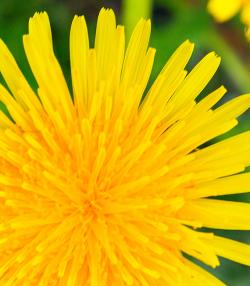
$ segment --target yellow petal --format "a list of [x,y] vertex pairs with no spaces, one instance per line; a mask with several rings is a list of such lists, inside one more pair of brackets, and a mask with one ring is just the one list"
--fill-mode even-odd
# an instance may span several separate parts
[[74,98],[77,108],[79,116],[83,116],[84,112],[86,115],[87,101],[88,91],[87,78],[87,74],[89,47],[88,33],[86,24],[84,16],[79,17],[75,16],[71,26],[70,37],[70,52],[71,70],[72,82]]
[[196,172],[195,178],[197,181],[207,181],[221,177],[238,173],[244,170],[246,166],[250,165],[250,147],[247,143],[250,139],[250,132],[247,131],[235,136],[204,148],[195,152],[195,158],[192,163],[187,166],[185,171]]
[[[59,64],[54,54],[53,49],[50,25],[48,15],[45,13],[37,13],[30,19],[29,26],[29,34],[24,36],[23,40],[26,54],[33,73],[36,78],[37,82],[42,93],[39,94],[42,101],[46,100],[51,103],[51,105],[54,111],[59,109],[65,118],[62,118],[70,122],[73,120],[73,105],[66,82]],[[53,117],[53,111],[48,109],[49,114]]]
[[241,18],[242,22],[248,26],[249,28],[250,24],[250,4],[247,4],[242,7]]
[[223,257],[234,261],[245,265],[250,266],[250,245],[243,243],[230,239],[217,236],[214,236],[214,238],[208,241],[206,241],[208,244],[212,246],[217,254],[218,255]]
[[[120,74],[121,71],[124,52],[125,47],[124,30],[121,26],[116,27],[116,21],[115,16],[113,10],[109,9],[102,9],[99,14],[98,19],[96,31],[95,43],[95,47],[97,58],[98,76],[100,81],[103,80],[110,80],[110,76],[114,73],[114,69],[116,74]],[[117,77],[116,80],[120,80]]]
[[250,173],[245,173],[241,174],[218,179],[210,182],[201,183],[196,185],[194,190],[193,190],[187,194],[187,197],[191,199],[204,197],[215,196],[244,193],[250,192]]
[[250,204],[246,203],[235,202],[218,200],[208,199],[199,199],[201,200],[192,201],[188,202],[180,211],[180,217],[187,220],[197,220],[201,222],[203,226],[213,228],[223,229],[242,230],[250,230]]
[[14,58],[2,40],[0,40],[0,70],[7,84],[17,101],[20,106],[26,111],[34,108],[40,112],[41,112],[42,108],[37,96],[36,96],[26,80],[24,76],[20,70]]
[[174,113],[180,112],[186,105],[194,100],[205,87],[213,76],[217,69],[220,63],[220,58],[214,53],[210,53],[202,59],[192,70],[175,93],[171,98],[169,102],[174,105],[174,110],[167,116],[170,117],[170,116],[177,117]]
[[217,21],[222,22],[229,20],[232,17],[240,10],[242,2],[241,0],[227,0],[225,4],[225,1],[223,0],[210,0],[208,4],[208,9],[210,13],[214,16]]
[[[200,233],[184,226],[179,229],[182,233],[182,238],[179,244],[179,245],[183,252],[184,252],[213,267],[214,268],[218,266],[219,265],[219,261],[212,247],[209,247],[207,243],[202,240],[202,236],[207,236],[211,237],[212,236],[208,233]],[[211,239],[207,239],[208,241]]]
[[193,263],[192,262],[185,259],[184,264],[185,265],[184,270],[185,274],[183,276],[183,283],[185,283],[181,285],[194,286],[192,285],[198,286],[202,285],[211,286],[226,286],[226,285],[208,272]]
[[[155,114],[162,114],[161,118],[167,114],[163,114],[167,103],[173,94],[183,81],[187,73],[184,69],[192,54],[194,48],[194,44],[190,43],[189,41],[185,41],[182,45],[181,44],[168,61],[155,81],[143,102],[141,108],[140,107],[142,117],[145,113],[145,110],[150,110],[151,108],[151,113],[148,112],[148,116],[144,120],[148,119],[156,115]],[[169,112],[169,107],[166,111]]]
[[[149,77],[150,76],[154,58],[155,50],[151,48],[148,49],[148,45],[151,29],[151,24],[149,20],[145,20],[141,19],[136,26],[129,41],[125,56],[121,77],[121,83],[122,95],[127,102],[132,101],[130,106],[133,112],[134,108],[138,108],[140,101],[147,84]],[[127,94],[130,88],[132,92],[129,98],[126,98]]]
[[[196,112],[203,110],[199,108],[199,103],[194,109],[194,114],[193,112],[189,115],[190,124],[192,123],[192,127],[188,131],[192,130],[191,135],[199,133],[204,139],[209,140],[228,131],[236,125],[237,123],[236,119],[250,107],[250,94],[244,94],[246,95],[239,96],[229,101],[213,111],[210,111],[204,114],[204,111],[202,111],[203,115],[199,114],[195,114]],[[223,89],[217,94],[223,93]]]
[[33,125],[32,121],[28,113],[26,112],[25,111],[11,95],[5,87],[0,84],[0,100],[4,103],[11,115],[14,120],[18,126],[20,126],[25,130],[31,130],[31,129]]

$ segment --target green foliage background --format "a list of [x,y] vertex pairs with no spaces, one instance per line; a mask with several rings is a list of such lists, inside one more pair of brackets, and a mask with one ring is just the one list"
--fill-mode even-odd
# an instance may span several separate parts
[[[99,9],[103,6],[113,8],[118,16],[118,22],[125,24],[128,36],[139,17],[152,17],[152,30],[151,45],[157,49],[155,63],[150,81],[152,82],[168,58],[178,45],[188,38],[197,45],[189,69],[204,55],[210,51],[214,51],[222,57],[222,64],[215,77],[201,96],[202,97],[215,88],[223,84],[230,90],[223,100],[223,102],[239,94],[250,92],[250,45],[244,37],[244,28],[237,16],[226,24],[216,24],[211,16],[207,13],[206,8],[207,0],[125,0],[121,1],[115,0],[111,1],[83,0],[0,0],[0,36],[6,43],[16,58],[20,66],[34,89],[36,88],[36,83],[29,68],[22,46],[22,35],[27,32],[28,19],[37,11],[42,11],[46,10],[49,14],[53,31],[55,50],[57,56],[63,68],[66,79],[70,83],[68,38],[70,27],[74,14],[84,14],[87,19],[90,36],[93,42],[95,31],[95,24]],[[221,259],[222,265],[216,270],[208,269],[230,286],[250,286],[250,268]],[[250,129],[250,111],[241,117],[239,125],[227,134],[215,139],[216,140]],[[225,232],[219,232],[225,236],[232,237],[240,241],[250,242],[250,232]],[[229,199],[250,201],[249,195],[229,197]],[[5,109],[1,103],[0,108]]]

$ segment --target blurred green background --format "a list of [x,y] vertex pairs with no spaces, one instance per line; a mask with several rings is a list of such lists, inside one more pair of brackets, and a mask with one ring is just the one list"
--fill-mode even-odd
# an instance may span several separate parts
[[[157,49],[155,63],[150,81],[152,82],[164,64],[176,47],[185,40],[189,39],[197,45],[189,67],[190,70],[208,51],[214,51],[222,57],[222,63],[215,77],[200,97],[201,98],[209,92],[223,83],[229,91],[223,100],[223,102],[239,94],[250,92],[250,44],[245,38],[243,24],[239,21],[239,16],[224,24],[216,24],[211,15],[206,10],[207,1],[197,0],[115,0],[111,1],[83,0],[28,0],[24,1],[16,0],[0,0],[0,35],[15,56],[24,73],[33,87],[36,88],[36,83],[30,71],[22,46],[22,35],[27,32],[28,19],[37,11],[42,11],[46,10],[49,14],[53,31],[55,50],[57,56],[63,68],[66,79],[70,84],[69,57],[69,30],[74,14],[84,14],[88,23],[90,37],[93,41],[97,16],[100,8],[104,6],[114,9],[118,18],[118,23],[125,24],[128,36],[137,20],[142,17],[152,18],[152,28],[151,45]],[[221,259],[222,265],[215,270],[208,269],[230,286],[250,286],[250,268]],[[227,134],[215,139],[216,140],[250,129],[250,111],[240,117],[240,124]],[[230,232],[226,231],[219,234],[250,243],[250,232]],[[228,199],[250,201],[249,195],[240,195]]]

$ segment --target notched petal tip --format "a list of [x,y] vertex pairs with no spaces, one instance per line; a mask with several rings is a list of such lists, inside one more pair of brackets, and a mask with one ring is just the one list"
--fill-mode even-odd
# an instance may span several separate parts
[[34,23],[36,21],[40,21],[41,19],[46,20],[44,19],[49,20],[49,16],[48,16],[47,12],[43,11],[40,12],[35,12],[33,16],[29,18],[29,25],[33,25],[31,24]]
[[103,7],[100,11],[98,17],[98,21],[103,18],[111,18],[116,19],[115,13],[114,13],[113,9],[109,8],[105,8]]
[[186,40],[179,46],[177,50],[179,50],[185,52],[185,54],[189,54],[188,58],[190,58],[193,52],[195,45],[195,44],[188,39]]
[[214,51],[213,51],[209,53],[208,52],[208,57],[209,55],[212,59],[213,56],[213,58],[219,60],[217,61],[221,61],[221,57]]
[[35,12],[34,15],[29,19],[40,17],[47,17],[48,19],[48,13],[45,11],[37,11],[39,12]]
[[28,28],[29,34],[33,34],[37,36],[38,38],[40,35],[42,30],[46,30],[48,35],[49,35],[50,40],[52,40],[50,24],[49,17],[47,13],[48,12],[36,12],[29,20]]
[[188,39],[186,39],[182,44],[182,45],[191,46],[189,47],[194,47],[195,45],[193,42]]
[[213,69],[213,73],[217,70],[221,62],[221,57],[217,55],[214,51],[210,52],[200,61],[205,63],[207,64]]
[[225,94],[227,92],[227,88],[223,85],[222,85],[218,88],[218,92],[219,90],[220,92]]
[[83,30],[87,29],[87,27],[84,15],[75,15],[72,22],[71,27],[71,33],[72,31],[72,30],[77,29],[85,29]]

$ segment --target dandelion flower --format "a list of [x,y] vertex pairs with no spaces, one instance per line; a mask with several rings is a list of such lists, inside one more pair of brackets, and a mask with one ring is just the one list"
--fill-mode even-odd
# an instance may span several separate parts
[[74,17],[70,34],[70,59],[72,79],[72,96],[53,51],[51,31],[47,13],[36,13],[29,23],[29,32],[23,39],[25,52],[38,85],[37,93],[32,90],[4,43],[0,41],[0,71],[9,88],[0,85],[0,99],[7,106],[10,116],[1,113],[0,120],[0,285],[28,285],[107,286],[130,285],[135,286],[198,285],[219,286],[224,284],[190,260],[186,258],[185,253],[212,267],[219,266],[219,256],[250,266],[250,247],[246,244],[215,235],[213,231],[203,232],[200,228],[242,230],[250,229],[250,204],[219,200],[215,196],[247,192],[250,190],[250,173],[242,173],[250,161],[250,132],[246,132],[204,148],[199,147],[211,139],[229,130],[237,124],[237,117],[250,107],[250,95],[242,95],[217,108],[212,107],[224,96],[225,88],[220,87],[199,102],[194,101],[213,76],[221,59],[211,52],[201,60],[190,73],[184,69],[193,51],[193,44],[187,41],[182,44],[171,57],[147,93],[145,91],[153,64],[155,50],[148,47],[150,31],[150,21],[139,20],[125,51],[124,27],[117,25],[113,11],[102,9],[98,19],[94,48],[90,48],[84,17]]
[[233,17],[239,12],[241,13],[241,19],[243,23],[247,26],[246,36],[250,41],[250,1],[248,0],[226,0],[228,1],[222,0],[209,0],[208,7],[209,12],[213,15],[218,22],[224,22],[228,20]]

